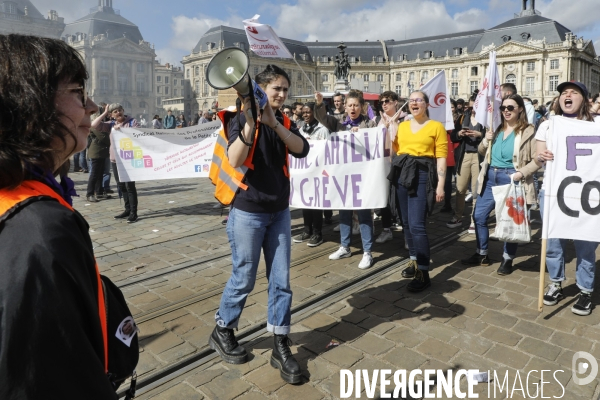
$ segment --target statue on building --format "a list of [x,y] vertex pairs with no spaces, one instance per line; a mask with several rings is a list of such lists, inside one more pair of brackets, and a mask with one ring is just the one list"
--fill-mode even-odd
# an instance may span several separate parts
[[337,47],[340,51],[339,55],[336,55],[335,60],[336,65],[334,71],[334,75],[336,76],[337,80],[341,80],[346,81],[348,77],[349,71],[352,68],[349,62],[348,55],[344,51],[346,47],[342,41]]

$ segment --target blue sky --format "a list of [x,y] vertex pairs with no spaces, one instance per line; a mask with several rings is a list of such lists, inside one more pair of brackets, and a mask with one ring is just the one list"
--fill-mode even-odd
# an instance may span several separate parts
[[[300,40],[319,40],[323,41],[354,40],[401,39],[428,36],[473,29],[490,28],[513,17],[521,8],[521,0],[421,0],[417,2],[406,0],[313,0],[264,1],[252,0],[227,0],[222,7],[215,1],[181,0],[113,0],[113,6],[121,11],[121,15],[138,25],[145,40],[154,43],[158,57],[163,62],[179,63],[183,55],[188,55],[203,33],[211,27],[221,24],[242,27],[241,20],[260,14],[260,21],[272,25],[280,36]],[[536,0],[536,8],[546,17],[557,20],[578,35],[595,42],[596,51],[600,54],[600,37],[599,0]],[[68,23],[87,14],[90,8],[97,5],[97,0],[46,0],[31,0],[44,15],[48,9],[55,9]]]

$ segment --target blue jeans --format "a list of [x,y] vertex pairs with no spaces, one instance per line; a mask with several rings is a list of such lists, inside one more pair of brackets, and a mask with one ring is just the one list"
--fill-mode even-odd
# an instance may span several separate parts
[[235,208],[231,208],[226,228],[232,253],[232,274],[225,286],[219,308],[215,315],[215,320],[219,326],[233,329],[237,326],[248,295],[253,290],[262,248],[265,256],[266,274],[268,281],[268,305],[267,330],[281,335],[290,333],[292,293],[290,286],[291,222],[289,209],[274,213],[249,213]]
[[[111,165],[110,158],[106,158],[105,160],[104,158],[103,166],[104,170],[102,176],[102,186],[104,190],[110,189],[111,169]],[[88,159],[89,171],[90,174],[92,174],[93,168],[91,159]]]
[[80,169],[88,170],[88,165],[86,156],[87,150],[88,149],[84,149],[84,150],[74,155],[75,158],[78,159]]
[[[482,195],[477,200],[473,217],[476,229],[477,252],[482,255],[488,255],[489,230],[487,220],[492,211],[495,209],[495,201],[493,196],[492,187],[510,184],[510,175],[516,173],[516,170],[512,168],[499,168],[489,167],[487,173],[484,190]],[[516,255],[518,244],[504,242],[503,259],[514,259]]]
[[[596,254],[595,253],[599,243],[579,240],[574,240],[577,259],[576,266],[576,283],[579,288],[587,292],[592,292],[594,288]],[[559,239],[553,238],[547,240],[546,264],[551,282],[561,282],[565,280],[565,272],[564,249],[568,242],[568,239]],[[544,204],[544,190],[541,190],[539,199],[541,216],[543,216]]]
[[[373,240],[373,224],[372,213],[370,209],[364,209],[360,210],[356,210],[360,227],[361,238],[364,252],[371,252]],[[340,210],[339,213],[340,226],[341,246],[348,248],[351,242],[352,218],[353,210]]]
[[409,195],[408,190],[398,182],[397,189],[397,196],[401,213],[402,222],[405,239],[408,245],[410,258],[417,261],[418,267],[421,270],[428,271],[430,262],[430,248],[426,228],[427,204],[427,195],[426,188],[428,176],[428,172],[420,169],[417,182],[416,193]]

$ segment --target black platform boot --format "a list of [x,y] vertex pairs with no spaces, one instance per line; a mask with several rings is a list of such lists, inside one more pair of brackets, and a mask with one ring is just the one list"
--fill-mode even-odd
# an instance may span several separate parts
[[122,194],[124,201],[125,205],[125,209],[121,214],[114,216],[114,219],[123,219],[129,217],[130,213],[130,206],[129,202],[128,193],[126,192],[122,192]]
[[209,346],[217,352],[225,362],[232,364],[244,364],[247,360],[247,353],[244,347],[240,346],[237,341],[233,332],[233,329],[224,328],[216,326],[211,335],[208,342]]
[[287,335],[274,335],[274,346],[270,362],[271,366],[280,370],[280,377],[286,382],[292,384],[297,384],[301,382],[301,369],[298,363],[292,355],[290,348],[291,342]]
[[138,219],[137,213],[138,203],[137,196],[137,192],[134,188],[134,190],[128,191],[128,195],[129,199],[131,213],[127,220],[127,223],[133,223],[137,221]]

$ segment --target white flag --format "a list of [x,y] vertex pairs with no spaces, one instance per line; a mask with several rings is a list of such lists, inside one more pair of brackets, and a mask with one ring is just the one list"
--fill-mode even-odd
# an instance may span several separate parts
[[490,128],[489,117],[489,113],[493,113],[492,125],[491,127],[494,131],[500,124],[501,121],[500,108],[502,101],[500,86],[500,81],[496,61],[496,55],[495,51],[490,51],[489,58],[489,66],[481,88],[475,101],[473,108],[476,114],[476,121],[482,125],[482,126]]
[[426,93],[429,98],[430,104],[429,108],[430,118],[444,124],[446,130],[453,130],[455,127],[452,115],[450,102],[448,100],[446,79],[445,75],[445,71],[442,70],[424,85],[419,89]]
[[254,17],[243,21],[248,41],[250,45],[250,49],[257,55],[262,57],[279,58],[288,58],[292,59],[293,57],[287,48],[269,25],[257,23],[260,15],[255,15]]

